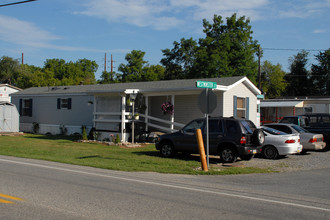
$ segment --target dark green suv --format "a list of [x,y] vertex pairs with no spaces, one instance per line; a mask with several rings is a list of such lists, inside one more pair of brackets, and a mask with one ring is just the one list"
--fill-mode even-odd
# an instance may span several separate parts
[[[220,159],[225,163],[232,163],[236,161],[238,156],[243,160],[249,160],[256,154],[258,150],[257,148],[263,144],[264,140],[264,133],[260,130],[249,120],[240,118],[213,117],[209,119],[209,153],[212,155],[220,155]],[[197,141],[195,133],[197,129],[201,129],[203,136],[204,144],[206,139],[206,121],[205,117],[200,119],[196,119],[187,124],[184,128],[177,132],[160,136],[156,143],[156,149],[159,150],[163,157],[169,157],[178,152],[193,154],[199,154]]]

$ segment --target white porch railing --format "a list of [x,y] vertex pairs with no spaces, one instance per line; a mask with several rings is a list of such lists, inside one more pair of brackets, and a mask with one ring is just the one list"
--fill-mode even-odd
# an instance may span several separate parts
[[[185,124],[174,122],[173,122],[155,117],[139,113],[140,117],[144,117],[144,120],[134,120],[136,121],[145,122],[147,127],[152,127],[168,132],[173,132],[178,131],[175,129],[171,129],[171,127],[175,126],[180,128],[184,127]],[[95,117],[100,116],[121,116],[122,112],[94,112],[94,123],[98,122],[99,123],[121,123],[123,119],[98,119]],[[168,125],[170,126],[168,127],[167,127],[159,125],[149,122],[149,120],[153,120],[153,121],[162,123]],[[130,120],[125,118],[123,122],[128,123],[132,122],[131,118]],[[125,115],[126,116],[130,114],[129,112],[126,112]]]

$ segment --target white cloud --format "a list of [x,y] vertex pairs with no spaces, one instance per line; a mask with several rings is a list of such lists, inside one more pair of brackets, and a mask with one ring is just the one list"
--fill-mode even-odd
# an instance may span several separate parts
[[315,30],[311,33],[317,34],[326,33],[327,31],[328,30],[321,29],[317,29]]
[[191,19],[196,20],[201,20],[204,18],[212,18],[214,14],[221,15],[225,17],[237,13],[241,16],[245,15],[254,19],[258,19],[260,16],[257,10],[268,3],[268,0],[223,0],[221,1],[207,0],[129,0],[125,1],[117,0],[89,0],[89,3],[85,4],[86,10],[77,13],[96,17],[107,20],[110,23],[114,22],[121,23],[125,23],[141,27],[152,27],[159,30],[166,30],[172,28],[179,27],[183,25],[187,25]]
[[[61,38],[47,31],[43,30],[34,24],[32,23],[16,19],[11,17],[0,15],[0,41],[12,43],[17,45],[31,47],[35,49],[51,49],[63,51],[71,51],[94,52],[104,52],[104,49],[97,49],[80,47],[64,46],[55,44],[53,41],[60,40]],[[126,49],[112,49],[112,51],[117,51],[125,53],[129,50]]]
[[38,47],[42,47],[50,41],[55,40],[61,39],[60,38],[46,31],[39,28],[33,24],[28,22],[19,20],[11,17],[0,15],[0,40],[12,43],[31,46]]
[[310,18],[314,16],[319,16],[323,14],[324,13],[328,13],[328,12],[330,5],[330,0],[316,0],[312,1],[288,1],[284,3],[280,4],[274,3],[273,5],[273,9],[274,13],[276,10],[278,18],[299,18],[301,19],[306,18]]
[[233,13],[237,13],[240,16],[244,16],[252,18],[256,20],[260,18],[260,14],[259,10],[268,4],[268,0],[224,0],[220,1],[208,0],[195,0],[191,1],[185,0],[171,0],[171,4],[174,6],[178,6],[189,7],[193,10],[193,14],[195,19],[200,20],[204,18],[212,18],[214,14],[222,15],[220,16],[225,17],[231,16]]
[[87,9],[84,11],[80,12],[80,14],[97,17],[106,20],[110,23],[115,22],[121,22],[130,24],[142,27],[152,26],[156,29],[165,29],[178,26],[179,24],[183,24],[181,20],[173,16],[165,16],[165,14],[169,14],[171,12],[171,8],[166,3],[166,1],[148,0],[129,0],[125,1],[115,0],[92,0],[86,5]]

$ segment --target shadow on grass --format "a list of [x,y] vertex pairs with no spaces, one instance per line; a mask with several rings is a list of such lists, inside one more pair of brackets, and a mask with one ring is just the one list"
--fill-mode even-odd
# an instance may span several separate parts
[[[145,151],[141,152],[133,152],[133,154],[150,156],[153,157],[157,157],[161,159],[175,159],[187,161],[200,161],[200,156],[196,154],[190,154],[180,153],[176,153],[173,157],[167,158],[162,157],[159,152],[160,151]],[[216,158],[212,156],[212,157],[209,158],[209,162],[213,164],[217,164],[221,162],[220,161],[219,157]]]
[[86,156],[77,157],[75,158],[81,160],[88,159],[95,159],[110,160],[118,160],[116,161],[120,160],[124,161],[124,159],[121,159],[113,157],[103,157],[99,155],[90,155]]
[[77,141],[82,138],[79,136],[73,136],[57,135],[48,135],[30,134],[23,137],[31,139],[52,140],[62,140]]

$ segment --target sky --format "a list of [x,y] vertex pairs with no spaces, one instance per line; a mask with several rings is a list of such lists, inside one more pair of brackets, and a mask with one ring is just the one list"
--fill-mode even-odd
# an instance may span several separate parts
[[[289,59],[303,49],[309,51],[309,67],[312,63],[316,63],[315,56],[319,51],[330,49],[330,0],[39,0],[5,7],[0,7],[0,57],[7,56],[17,59],[21,62],[24,53],[23,63],[43,67],[45,60],[54,58],[63,59],[67,62],[80,60],[85,58],[96,61],[99,66],[96,76],[98,80],[105,67],[110,72],[112,54],[114,72],[121,63],[126,64],[125,55],[133,50],[140,50],[146,53],[144,60],[151,65],[158,65],[163,57],[162,50],[173,48],[173,42],[178,41],[182,38],[192,38],[196,40],[204,37],[202,22],[204,18],[210,22],[215,14],[222,16],[224,20],[235,13],[239,17],[244,16],[250,19],[253,33],[252,37],[261,45],[264,54],[261,61],[269,60],[273,65],[282,64],[283,70],[288,71],[289,65]],[[0,0],[0,5],[21,1],[23,0]],[[105,53],[107,58],[105,63]]]

